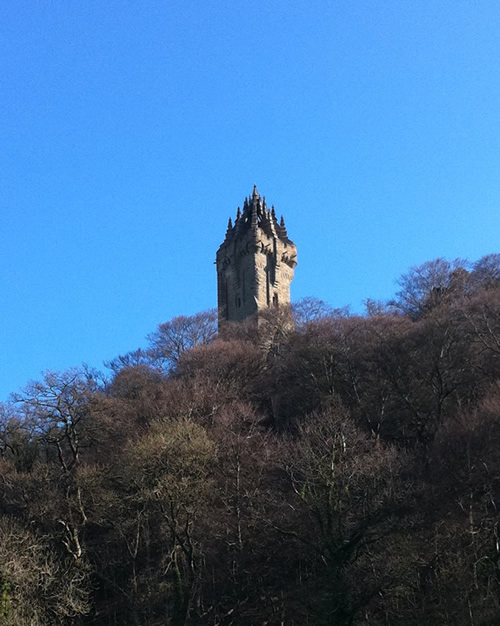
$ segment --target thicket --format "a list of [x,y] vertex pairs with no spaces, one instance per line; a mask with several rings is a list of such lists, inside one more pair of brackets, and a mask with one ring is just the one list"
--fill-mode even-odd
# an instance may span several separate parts
[[144,348],[111,361],[109,377],[85,368],[46,375],[15,395],[0,410],[0,625],[212,625],[325,625],[484,626],[500,623],[500,255],[488,255],[473,265],[440,259],[412,269],[400,279],[400,290],[391,303],[367,302],[367,315],[355,316],[312,299],[303,300],[291,311],[273,309],[256,324],[251,320],[217,330],[214,311],[161,323]]

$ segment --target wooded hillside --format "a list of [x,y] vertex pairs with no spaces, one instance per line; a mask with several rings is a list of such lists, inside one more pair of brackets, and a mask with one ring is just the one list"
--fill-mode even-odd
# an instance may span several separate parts
[[273,309],[257,327],[252,320],[216,331],[216,312],[177,318],[159,326],[143,348],[109,362],[109,377],[85,368],[46,375],[13,396],[0,413],[0,625],[247,626],[256,625],[485,626],[500,623],[500,255],[490,255],[473,264],[439,259],[412,269],[400,279],[400,290],[391,303],[368,302],[366,316],[354,316],[308,298],[289,310]]

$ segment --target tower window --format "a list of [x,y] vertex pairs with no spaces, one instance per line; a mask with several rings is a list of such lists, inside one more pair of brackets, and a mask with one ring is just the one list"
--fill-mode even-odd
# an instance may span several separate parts
[[273,298],[273,306],[277,307],[278,305],[278,294],[276,293],[274,293]]

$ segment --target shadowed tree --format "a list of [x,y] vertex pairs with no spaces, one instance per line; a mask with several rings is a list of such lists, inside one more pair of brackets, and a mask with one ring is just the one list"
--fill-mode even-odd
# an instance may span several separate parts
[[396,586],[404,585],[411,562],[403,563],[399,557],[400,546],[398,539],[411,499],[411,493],[400,476],[404,454],[368,438],[356,428],[345,409],[338,406],[319,414],[309,416],[301,431],[299,441],[294,442],[283,462],[292,484],[295,498],[290,500],[290,506],[308,515],[292,524],[283,523],[282,530],[302,542],[309,550],[309,563],[315,574],[307,581],[311,624],[353,625],[361,610],[368,614],[372,601],[379,596],[390,592]]

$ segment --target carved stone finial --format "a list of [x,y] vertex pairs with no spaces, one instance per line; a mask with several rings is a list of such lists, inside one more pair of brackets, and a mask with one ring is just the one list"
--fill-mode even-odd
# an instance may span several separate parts
[[231,218],[229,218],[226,232],[225,240],[231,239],[233,234],[233,226]]
[[281,237],[287,239],[288,237],[287,230],[285,224],[285,222],[283,216],[281,216],[280,223],[280,225]]
[[237,211],[236,220],[239,220],[241,217],[241,210],[239,206],[238,205]]

